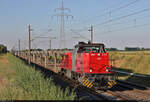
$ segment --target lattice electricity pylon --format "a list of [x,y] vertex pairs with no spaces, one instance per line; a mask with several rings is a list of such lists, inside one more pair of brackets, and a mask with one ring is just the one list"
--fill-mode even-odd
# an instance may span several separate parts
[[57,19],[60,15],[61,19],[61,25],[60,29],[61,27],[60,32],[60,38],[59,47],[60,49],[65,48],[66,48],[66,40],[65,31],[64,24],[65,18],[66,16],[68,20],[68,17],[72,17],[73,20],[73,16],[69,14],[65,13],[65,11],[67,11],[71,12],[72,11],[68,8],[64,8],[64,5],[63,0],[62,0],[62,4],[60,8],[56,8],[55,11],[55,13],[58,9],[59,10],[62,12],[60,14],[56,14],[51,17],[54,18],[52,17],[57,16]]

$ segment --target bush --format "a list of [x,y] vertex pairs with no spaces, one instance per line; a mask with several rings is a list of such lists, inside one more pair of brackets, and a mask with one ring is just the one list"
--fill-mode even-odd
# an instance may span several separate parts
[[6,53],[7,51],[7,47],[1,44],[0,45],[0,53]]

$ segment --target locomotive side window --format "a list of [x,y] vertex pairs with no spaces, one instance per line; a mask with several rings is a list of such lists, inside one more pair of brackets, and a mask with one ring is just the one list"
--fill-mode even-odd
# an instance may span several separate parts
[[100,53],[106,53],[106,51],[103,46],[100,46]]

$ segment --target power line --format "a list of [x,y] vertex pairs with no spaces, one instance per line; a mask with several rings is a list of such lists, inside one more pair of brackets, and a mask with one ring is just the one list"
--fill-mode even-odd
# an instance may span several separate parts
[[129,2],[129,3],[114,9],[104,13],[105,14],[103,14],[99,16],[96,17],[101,17],[106,15],[107,13],[109,16],[110,12],[112,15],[113,12],[120,11],[120,10],[130,6],[131,5],[136,3],[141,0],[135,0],[131,2]]
[[90,39],[80,34],[81,32],[80,33],[72,29],[71,30],[71,31],[79,36],[79,37],[75,37],[73,38],[77,38],[81,37],[79,38],[81,38],[85,39],[89,41]]
[[[111,26],[123,24],[130,23],[134,23],[134,24],[138,22],[137,21],[138,19],[142,20],[141,19],[143,20],[148,18],[146,17],[150,17],[150,15],[146,16],[138,17],[137,19],[137,17],[133,19],[129,20],[125,22],[115,23],[109,24],[109,26]],[[101,26],[101,28],[104,28],[106,26]],[[135,21],[136,21],[137,22],[135,22]],[[108,25],[107,24],[107,26],[108,26]]]
[[[111,11],[112,14],[113,12],[120,11],[122,9],[129,7],[129,6],[134,4],[140,1],[141,0],[135,0],[133,1],[128,3],[124,5],[117,8],[115,8],[112,10],[106,12],[102,14],[91,18],[86,20],[86,21],[81,22],[83,25],[83,23],[88,21],[88,23],[90,19],[94,20],[95,20],[96,17],[102,17],[106,15],[109,15]],[[117,4],[115,7],[118,6]],[[95,19],[93,19],[93,18],[94,18]],[[78,23],[77,22],[77,24],[78,24]]]
[[108,32],[102,32],[103,34],[115,32],[122,31],[134,28],[144,27],[145,26],[149,26],[150,24],[150,23],[145,23],[147,24],[142,24],[134,26],[135,25],[131,26],[130,26],[118,29],[109,31],[110,32],[106,31]]
[[130,6],[131,5],[136,3],[140,1],[141,0],[135,0],[131,2],[130,2],[127,4],[117,8],[113,10],[110,11],[112,12],[119,11],[120,10]]
[[[135,0],[133,1],[132,1],[128,3],[117,8],[115,8],[112,10],[106,12],[98,16],[95,16],[97,17],[102,17],[108,14],[110,18],[112,14],[113,13],[117,11],[121,11],[120,10],[128,7],[142,0]],[[95,20],[95,19],[95,17],[90,18],[90,19],[89,19],[85,21],[89,21],[91,19],[94,20]],[[111,22],[112,19],[110,19],[109,18],[108,23]],[[87,30],[89,28],[87,27],[82,30]],[[85,24],[84,22],[80,22],[80,23]],[[110,26],[108,29],[110,30]],[[93,19],[91,18],[94,18],[94,19]],[[77,24],[79,24],[78,22]],[[99,24],[98,23],[98,25],[99,25]],[[97,26],[97,25],[96,24],[96,26]]]
[[96,26],[103,25],[108,23],[111,22],[121,20],[121,19],[129,17],[137,14],[145,12],[150,10],[150,8],[147,8],[133,13],[131,13],[127,15],[121,16],[120,17],[108,20],[99,24],[94,25]]

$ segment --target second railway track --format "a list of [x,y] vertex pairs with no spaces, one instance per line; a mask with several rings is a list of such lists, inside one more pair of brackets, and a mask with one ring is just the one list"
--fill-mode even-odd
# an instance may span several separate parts
[[119,83],[111,89],[106,92],[116,95],[115,94],[119,96],[117,97],[121,97],[126,100],[132,100],[143,101],[150,100],[150,88],[146,87],[147,86],[138,85],[134,83],[123,81],[118,80],[117,82]]

